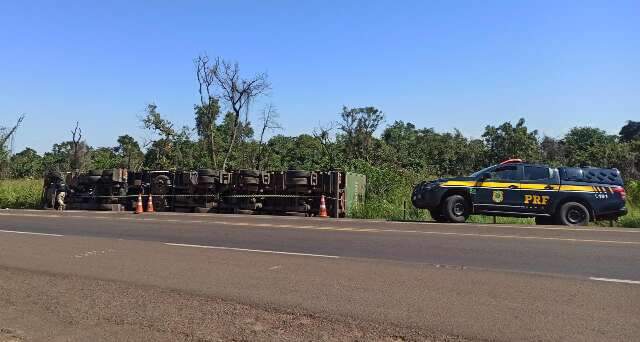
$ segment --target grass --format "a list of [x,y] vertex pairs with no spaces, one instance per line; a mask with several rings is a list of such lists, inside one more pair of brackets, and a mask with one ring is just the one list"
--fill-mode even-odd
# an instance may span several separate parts
[[42,180],[36,179],[4,180],[0,180],[0,208],[34,209],[40,207],[41,194],[42,188]]
[[629,213],[619,219],[618,224],[620,226],[628,228],[640,228],[640,208],[638,207],[633,206],[629,207]]

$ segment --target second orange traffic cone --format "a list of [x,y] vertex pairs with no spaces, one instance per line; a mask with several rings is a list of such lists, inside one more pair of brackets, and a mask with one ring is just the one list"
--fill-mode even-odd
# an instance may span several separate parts
[[147,208],[147,212],[154,212],[153,202],[152,200],[152,196],[153,195],[149,194],[148,199]]
[[325,201],[325,197],[326,196],[322,195],[320,200],[320,204],[319,217],[328,217],[326,205]]
[[142,196],[140,193],[139,195],[135,209],[135,214],[140,214],[144,212],[142,200]]

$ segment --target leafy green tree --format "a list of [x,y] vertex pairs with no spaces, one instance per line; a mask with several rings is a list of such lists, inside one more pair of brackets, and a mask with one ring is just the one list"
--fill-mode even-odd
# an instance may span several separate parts
[[118,168],[121,164],[121,158],[117,155],[116,148],[106,147],[100,147],[90,151],[89,156],[91,168],[100,170]]
[[[235,122],[236,118],[235,114],[231,112],[227,112],[222,121],[216,128],[216,143],[220,148],[231,152],[225,157],[228,161],[221,163],[231,169],[243,167],[244,168],[251,168],[254,154],[257,154],[256,146],[248,142],[253,139],[254,131],[249,121]],[[236,140],[231,148],[232,139]],[[237,129],[237,132],[232,132]]]
[[341,120],[338,127],[342,132],[340,137],[343,141],[343,145],[347,156],[354,159],[362,159],[370,161],[371,154],[374,143],[374,139],[373,135],[384,119],[384,114],[379,110],[373,107],[349,108],[343,106],[341,116]]
[[566,150],[566,160],[568,164],[575,166],[592,166],[609,167],[619,156],[620,150],[617,145],[617,141],[616,136],[607,134],[604,130],[591,127],[574,127],[563,139]]
[[420,132],[416,128],[414,124],[401,121],[395,121],[392,125],[388,126],[382,133],[382,140],[390,147],[397,165],[402,168],[407,169],[417,169],[422,168],[424,164],[420,154],[421,150],[421,146],[418,146],[418,140],[420,136]]
[[173,124],[168,120],[163,118],[161,114],[157,111],[157,106],[154,104],[148,104],[145,117],[142,118],[142,122],[145,128],[155,133],[160,138],[153,141],[145,156],[145,166],[150,168],[165,169],[175,168],[181,159],[179,154],[180,150],[176,149],[175,142],[178,133],[176,131]]
[[51,151],[44,154],[42,162],[44,171],[67,171],[71,170],[71,161],[73,157],[73,143],[70,141],[66,141],[58,144],[54,144]]
[[10,160],[10,173],[12,178],[35,178],[43,176],[43,164],[42,157],[34,150],[30,148],[24,148],[26,149],[12,156]]
[[566,163],[566,160],[565,156],[566,154],[564,141],[552,138],[553,137],[544,136],[540,144],[542,152],[542,161],[554,166],[560,166]]
[[197,133],[202,143],[208,151],[209,164],[208,166],[216,168],[218,164],[217,157],[217,149],[216,138],[217,126],[216,122],[220,113],[220,109],[218,99],[212,97],[207,104],[194,107],[195,113],[195,124]]
[[276,170],[298,169],[309,170],[317,170],[326,169],[329,162],[327,156],[323,151],[321,143],[317,138],[307,134],[303,134],[296,137],[290,137],[279,135],[273,137],[268,141],[267,167]]
[[123,135],[117,138],[118,145],[114,151],[119,155],[121,161],[119,166],[135,171],[139,170],[142,166],[144,159],[144,155],[141,149],[139,144],[134,138],[129,135]]
[[541,151],[537,136],[537,130],[529,131],[525,124],[525,119],[521,118],[514,127],[510,122],[506,122],[497,127],[491,126],[486,126],[484,134],[482,136],[488,149],[488,158],[491,163],[495,163],[512,158],[520,158],[532,162],[539,161],[541,157]]
[[621,129],[619,133],[620,139],[623,142],[628,142],[636,140],[640,140],[640,121],[635,121],[629,120]]

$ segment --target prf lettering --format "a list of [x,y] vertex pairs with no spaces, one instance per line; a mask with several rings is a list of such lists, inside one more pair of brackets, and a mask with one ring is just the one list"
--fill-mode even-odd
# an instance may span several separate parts
[[546,205],[549,199],[549,196],[529,195],[525,195],[524,198],[524,204],[542,205]]

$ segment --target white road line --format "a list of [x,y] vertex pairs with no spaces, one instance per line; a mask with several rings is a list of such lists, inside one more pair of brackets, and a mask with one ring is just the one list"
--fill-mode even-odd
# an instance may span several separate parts
[[0,233],[13,233],[18,234],[37,235],[44,236],[61,237],[65,235],[54,234],[40,233],[32,232],[16,231],[4,230],[0,230]]
[[588,279],[596,281],[611,282],[619,283],[632,284],[640,285],[640,281],[629,280],[619,279],[605,278],[591,277]]
[[281,254],[287,255],[306,256],[319,257],[328,258],[332,258],[336,259],[341,257],[337,256],[316,254],[301,253],[287,252],[278,251],[262,250],[249,249],[226,247],[215,246],[195,245],[189,244],[169,243],[165,243],[165,245],[185,247],[190,247],[212,249],[231,250],[235,251],[254,252],[260,253]]

